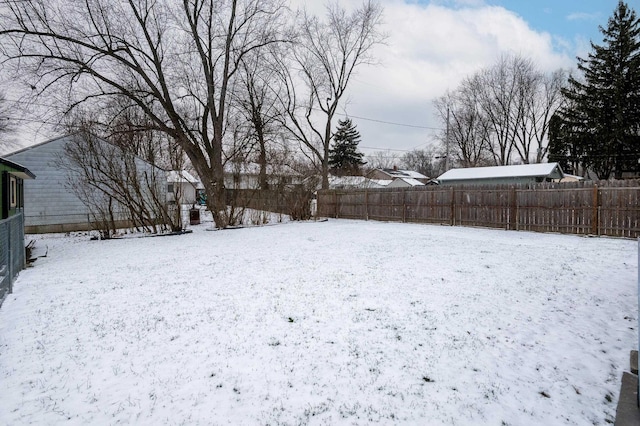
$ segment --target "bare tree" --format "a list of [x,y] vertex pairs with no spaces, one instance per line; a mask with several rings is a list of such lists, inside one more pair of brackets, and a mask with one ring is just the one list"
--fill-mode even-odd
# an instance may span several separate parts
[[382,9],[378,3],[368,0],[350,14],[336,2],[327,6],[326,20],[322,21],[316,16],[310,15],[306,10],[302,12],[297,25],[300,29],[298,39],[292,50],[293,56],[293,65],[299,69],[299,74],[290,72],[291,66],[285,66],[283,74],[287,83],[287,97],[284,102],[288,113],[288,119],[284,124],[296,140],[310,152],[309,156],[317,163],[321,172],[323,190],[329,187],[329,151],[332,134],[333,119],[344,96],[350,80],[359,65],[374,63],[370,53],[374,46],[382,42],[385,37],[378,31],[381,23]]
[[561,88],[566,77],[561,69],[548,74],[541,72],[530,59],[515,55],[504,55],[493,65],[465,79],[457,89],[437,100],[435,104],[441,121],[449,124],[449,139],[455,147],[454,152],[460,164],[465,167],[473,167],[486,164],[507,165],[515,161],[523,163],[541,162],[547,154],[549,122],[552,116],[561,105]]
[[247,139],[251,141],[250,150],[256,153],[256,159],[260,168],[259,175],[259,189],[269,189],[268,168],[269,147],[271,146],[275,149],[281,134],[279,123],[285,119],[285,113],[282,109],[282,104],[276,100],[283,96],[284,86],[277,67],[283,62],[280,56],[284,53],[282,49],[274,49],[258,51],[246,56],[241,62],[241,69],[239,75],[241,90],[237,90],[234,95],[240,112],[249,125],[247,131]]
[[15,131],[15,123],[11,115],[11,111],[15,109],[11,107],[6,98],[5,93],[0,91],[0,135],[2,136],[0,139],[0,155],[4,149],[10,149],[16,142],[8,137]]
[[467,79],[456,92],[449,92],[434,102],[442,123],[449,121],[446,126],[449,130],[447,135],[445,130],[441,136],[444,146],[447,142],[445,138],[449,137],[449,147],[444,150],[449,152],[442,155],[449,155],[449,165],[457,164],[462,167],[476,167],[491,163],[488,159],[490,151],[490,135],[489,124],[481,111],[477,96],[477,87],[472,85]]
[[202,181],[207,194],[207,203],[217,227],[227,227],[228,219],[224,191],[223,155],[226,117],[230,102],[230,92],[243,58],[250,53],[281,41],[279,16],[285,11],[281,0],[185,0],[181,2],[133,0],[118,2],[95,0],[83,2],[53,2],[46,0],[7,0],[0,14],[0,46],[5,57],[33,77],[31,83],[40,95],[61,88],[68,97],[70,110],[84,103],[97,103],[112,97],[127,98],[143,111],[155,128],[169,135],[185,152]]
[[[549,74],[543,74],[537,89],[536,95],[530,99],[530,104],[528,108],[528,136],[525,140],[537,147],[535,155],[535,162],[540,164],[547,155],[549,148],[549,133],[551,120],[556,111],[562,106],[564,102],[561,91],[567,80],[567,76],[565,70],[557,70]],[[530,156],[531,149],[528,149],[525,155]]]
[[550,118],[560,105],[561,99],[560,89],[564,80],[564,73],[559,70],[546,75],[536,67],[532,60],[516,55],[505,55],[493,66],[479,72],[467,83],[476,87],[479,94],[479,104],[490,126],[492,143],[490,147],[495,161],[498,165],[510,164],[514,150],[518,156],[518,161],[526,164],[532,161],[541,162],[547,151],[548,128]]
[[440,149],[430,145],[429,147],[421,150],[417,149],[407,152],[401,157],[401,164],[404,169],[416,171],[428,177],[434,178],[437,177],[444,172],[443,154]]
[[373,169],[389,169],[400,164],[400,156],[398,153],[386,150],[388,151],[376,151],[366,156],[366,161],[368,168]]
[[497,165],[505,165],[510,164],[517,130],[516,126],[523,111],[519,96],[519,68],[521,64],[519,59],[515,63],[506,56],[502,56],[495,65],[485,69],[473,76],[467,83],[477,88],[479,104],[491,130],[491,143],[489,148]]
[[68,171],[68,186],[88,208],[103,237],[108,238],[114,234],[118,228],[126,224],[147,232],[157,233],[167,228],[173,231],[181,230],[181,220],[171,215],[167,209],[166,184],[166,175],[164,171],[149,163],[143,161],[125,147],[110,143],[84,130],[76,133],[66,145],[64,155],[57,160],[60,166]]

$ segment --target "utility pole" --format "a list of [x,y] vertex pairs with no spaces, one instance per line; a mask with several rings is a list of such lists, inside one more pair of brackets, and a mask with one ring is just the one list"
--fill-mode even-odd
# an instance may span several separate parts
[[445,146],[445,164],[444,171],[447,172],[449,167],[449,131],[450,109],[451,108],[447,107],[447,116],[446,125]]

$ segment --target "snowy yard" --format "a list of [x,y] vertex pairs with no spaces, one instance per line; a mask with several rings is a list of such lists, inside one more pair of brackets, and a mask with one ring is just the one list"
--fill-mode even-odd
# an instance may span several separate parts
[[250,424],[346,424],[573,425],[605,424],[614,418],[622,371],[628,368],[629,351],[637,346],[637,245],[636,241],[436,226],[333,220],[214,232],[205,231],[210,224],[195,226],[193,234],[171,237],[126,239],[100,242],[81,237],[39,236],[38,247],[48,246],[48,256],[21,273],[0,314],[0,424]]

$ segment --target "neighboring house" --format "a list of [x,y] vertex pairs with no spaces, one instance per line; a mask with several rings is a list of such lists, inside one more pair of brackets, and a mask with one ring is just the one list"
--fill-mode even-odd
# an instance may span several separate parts
[[370,188],[398,188],[420,186],[426,184],[430,179],[417,172],[393,169],[376,169],[367,173],[366,176],[329,176],[329,189],[347,189]]
[[[226,189],[259,189],[260,164],[252,162],[244,163],[242,162],[238,163],[228,162],[224,168],[224,184]],[[303,184],[304,177],[298,172],[286,165],[280,165],[276,166],[268,164],[266,168],[267,181],[271,188],[278,188],[295,186]]]
[[0,157],[0,220],[5,219],[23,210],[24,206],[24,180],[34,179],[35,175],[27,168],[19,164],[4,158]]
[[[70,187],[71,182],[69,172],[60,165],[60,161],[64,157],[66,144],[75,140],[81,134],[71,134],[46,141],[42,143],[25,148],[5,156],[8,160],[20,163],[37,175],[39,179],[25,181],[25,233],[65,232],[93,229],[91,214],[89,209]],[[161,189],[166,192],[165,174],[154,166],[140,159],[135,159],[138,170],[149,176],[161,176]],[[109,144],[100,139],[100,143]]]
[[350,189],[373,188],[382,188],[389,187],[393,181],[391,180],[371,179],[363,176],[337,176],[329,175],[329,189]]
[[188,172],[185,170],[180,171],[171,171],[167,173],[167,201],[170,203],[176,203],[176,198],[178,198],[178,204],[194,204],[199,201],[198,196],[199,192],[204,190],[204,187],[201,182]]
[[423,186],[426,184],[421,181],[417,179],[412,178],[400,177],[402,178],[397,178],[392,181],[387,187],[390,188],[399,188],[410,187]]
[[564,174],[558,163],[542,163],[538,164],[533,164],[468,168],[452,169],[439,176],[437,179],[441,185],[485,185],[508,184],[523,184],[555,181],[563,178]]
[[426,185],[430,178],[418,172],[414,171],[404,170],[400,170],[395,167],[391,169],[375,169],[367,174],[368,177],[372,179],[392,180],[399,179],[414,179]]

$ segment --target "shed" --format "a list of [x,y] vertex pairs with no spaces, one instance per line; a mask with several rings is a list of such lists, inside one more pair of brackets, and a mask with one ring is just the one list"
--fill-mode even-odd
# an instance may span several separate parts
[[0,220],[5,219],[24,209],[24,180],[34,179],[35,175],[27,168],[19,164],[4,158],[0,157]]
[[501,166],[466,168],[453,169],[446,172],[437,178],[441,185],[485,185],[508,184],[516,184],[537,183],[558,180],[563,178],[564,174],[558,163],[540,163],[538,164],[532,164]]

